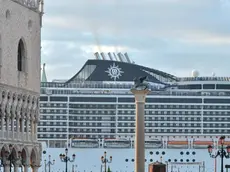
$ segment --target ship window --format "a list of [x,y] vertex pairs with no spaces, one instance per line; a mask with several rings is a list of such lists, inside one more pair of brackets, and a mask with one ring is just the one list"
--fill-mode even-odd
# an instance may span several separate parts
[[230,89],[230,85],[226,84],[217,84],[216,87],[216,89]]
[[203,87],[203,89],[215,89],[215,85],[213,84],[204,84]]

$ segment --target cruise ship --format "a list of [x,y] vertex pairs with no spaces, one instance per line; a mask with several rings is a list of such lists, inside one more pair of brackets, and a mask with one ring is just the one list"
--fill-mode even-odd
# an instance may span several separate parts
[[[81,69],[71,78],[64,80],[54,80],[50,82],[47,81],[44,64],[42,74],[40,105],[40,109],[41,117],[38,129],[38,137],[39,141],[43,142],[43,152],[44,150],[41,172],[48,168],[44,160],[48,160],[48,155],[51,155],[51,160],[55,159],[55,165],[50,165],[51,171],[65,171],[65,164],[59,159],[59,154],[65,153],[65,148],[68,148],[68,156],[76,155],[74,162],[68,162],[68,169],[71,171],[84,172],[104,172],[104,165],[100,160],[106,150],[108,157],[112,155],[112,162],[106,165],[114,172],[133,172],[135,159],[135,103],[134,96],[130,90],[133,86],[133,79],[137,77],[147,76],[151,92],[147,95],[145,109],[145,140],[146,172],[148,171],[148,164],[156,162],[161,162],[167,165],[168,172],[215,172],[220,170],[220,158],[211,158],[207,148],[210,144],[213,148],[213,153],[215,153],[221,144],[219,139],[221,135],[226,135],[224,146],[230,145],[230,77],[217,77],[213,75],[205,77],[199,76],[199,71],[193,70],[191,77],[178,77],[168,73],[155,69],[136,64],[129,58],[128,54],[117,53],[95,53],[95,59],[87,60]],[[224,165],[230,164],[230,160],[224,159]]]

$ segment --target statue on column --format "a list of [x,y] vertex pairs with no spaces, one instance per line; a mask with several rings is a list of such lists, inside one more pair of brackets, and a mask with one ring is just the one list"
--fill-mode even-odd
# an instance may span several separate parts
[[143,76],[145,77],[134,78],[134,89],[139,90],[148,90],[149,88],[149,83],[145,80],[147,80],[147,76]]

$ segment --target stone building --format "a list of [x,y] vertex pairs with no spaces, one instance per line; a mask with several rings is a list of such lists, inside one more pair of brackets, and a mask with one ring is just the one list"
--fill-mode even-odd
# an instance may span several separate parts
[[0,168],[4,169],[4,172],[12,171],[17,172],[21,167],[20,171],[38,171],[41,159],[41,146],[37,140],[37,126],[39,119],[39,103],[40,81],[40,61],[41,39],[41,28],[43,9],[43,0],[0,0],[0,148],[1,152],[0,157]]

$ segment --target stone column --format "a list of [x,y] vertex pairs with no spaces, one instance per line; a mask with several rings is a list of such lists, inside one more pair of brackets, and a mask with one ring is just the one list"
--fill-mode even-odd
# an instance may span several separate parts
[[37,135],[37,121],[35,121],[34,126],[34,134]]
[[147,89],[142,90],[132,89],[131,90],[135,97],[136,109],[136,117],[135,136],[135,172],[145,172],[145,116],[144,118],[145,101],[146,95],[151,91]]
[[28,172],[29,165],[24,165],[24,171],[22,172]]
[[3,168],[4,170],[4,172],[10,172],[10,166],[7,162],[7,164],[5,164]]
[[14,117],[11,117],[11,126],[12,138],[10,139],[15,139],[14,136]]
[[38,172],[38,168],[40,167],[37,166],[33,166],[32,168],[32,172]]
[[19,170],[19,165],[18,164],[14,164],[14,172],[18,172]]
[[6,138],[4,136],[5,129],[4,126],[5,117],[4,119],[5,115],[3,114],[2,113],[1,120],[1,125],[2,139]]
[[21,125],[20,123],[20,128],[22,136],[22,140],[26,139],[24,137],[24,118],[21,118],[21,123],[20,121]]
[[9,136],[9,117],[10,116],[6,115],[6,136],[5,136],[8,140]]
[[29,124],[30,120],[28,119],[26,119],[26,137],[27,141],[31,140],[29,138]]
[[34,120],[31,120],[30,122],[31,128],[30,126],[31,130],[31,140],[32,142],[35,141],[34,136],[35,136],[34,129]]
[[16,118],[16,130],[17,136],[17,140],[21,139],[21,134],[19,129],[20,125],[20,121],[18,115]]
[[34,138],[36,142],[37,140],[37,128],[38,120],[35,120],[34,125]]

